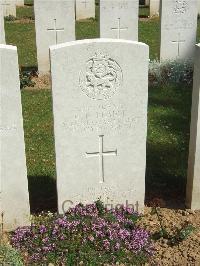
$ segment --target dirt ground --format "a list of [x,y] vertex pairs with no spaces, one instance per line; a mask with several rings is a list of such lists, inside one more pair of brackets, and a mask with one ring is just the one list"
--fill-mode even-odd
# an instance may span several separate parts
[[[175,266],[187,266],[191,265],[200,266],[200,211],[196,211],[175,209],[159,208],[158,211],[160,215],[164,228],[172,235],[175,233],[177,228],[180,229],[186,224],[191,224],[196,229],[184,240],[176,245],[172,246],[169,240],[164,238],[154,241],[155,249],[155,254],[150,264],[146,264],[149,266],[156,265],[161,265],[168,266],[166,265]],[[156,214],[151,215],[152,207],[145,207],[144,217],[139,223],[152,233],[158,232],[160,228],[158,220]]]

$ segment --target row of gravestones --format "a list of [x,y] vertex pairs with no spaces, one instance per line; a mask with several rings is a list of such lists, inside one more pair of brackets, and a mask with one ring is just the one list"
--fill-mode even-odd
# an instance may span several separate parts
[[[75,0],[76,19],[94,18],[95,16],[95,0]],[[0,0],[0,5],[4,6],[3,7],[3,10],[4,16],[8,16],[10,15],[16,17],[16,6],[24,6],[24,0]],[[50,0],[52,3],[53,5],[53,1],[57,1],[55,0]]]
[[[172,0],[162,1],[161,10],[161,28],[160,59],[163,60],[172,60],[176,59],[193,60],[194,56],[194,49],[196,41],[197,23],[197,0],[180,0],[178,1]],[[35,18],[36,38],[38,65],[38,69],[40,74],[48,73],[50,69],[49,58],[49,54],[48,50],[50,45],[71,41],[75,40],[75,10],[74,0],[59,0],[55,1],[47,0],[35,0],[34,3]],[[111,38],[138,41],[138,0],[127,1],[115,0],[110,1],[104,0],[100,0],[100,34],[101,38]],[[93,15],[90,13],[91,9],[95,13],[95,7],[94,0],[80,1],[80,4],[85,7],[89,13],[87,13],[88,16]],[[1,21],[1,31],[3,32],[3,25]],[[5,40],[5,34],[3,33],[1,35]]]
[[[162,1],[161,12],[161,28],[160,59],[165,60],[183,59],[184,60],[193,60],[194,56],[194,48],[196,43],[197,21],[197,0],[183,0],[179,1],[171,0],[166,1]],[[50,45],[75,40],[75,31],[74,6],[73,1],[57,1],[54,5],[49,1],[35,0],[35,15],[36,37],[38,64],[39,73],[48,73],[49,69],[49,58],[48,49]],[[127,40],[138,41],[138,19],[139,1],[137,0],[128,1],[114,0],[110,1],[104,0],[100,0],[100,38],[126,39]]]
[[[80,202],[85,203],[93,202],[99,198],[106,204],[113,207],[122,204],[134,207],[138,211],[142,211],[144,206],[145,184],[147,116],[148,80],[148,65],[149,59],[148,46],[144,44],[125,40],[103,39],[75,41],[61,44],[50,47],[52,88],[57,181],[58,207],[59,213],[63,213],[69,207]],[[0,212],[4,229],[9,230],[28,223],[30,214],[26,164],[22,114],[17,53],[16,47],[4,45],[0,45],[0,95],[1,99],[0,126]],[[196,46],[191,132],[187,190],[187,207],[194,209],[200,209],[200,107],[199,103],[200,95],[200,45]]]
[[[73,0],[57,1],[52,5],[52,1],[35,0],[34,5],[35,17],[36,39],[37,50],[38,68],[40,74],[48,73],[50,69],[49,60],[49,54],[48,50],[50,45],[61,43],[68,41],[72,41],[76,39],[75,34],[75,21],[74,2]],[[128,1],[114,0],[110,1],[104,0],[100,0],[100,32],[101,38],[107,38],[132,40],[137,41],[138,39],[138,16],[139,2],[138,0]],[[89,5],[88,1],[85,5]]]

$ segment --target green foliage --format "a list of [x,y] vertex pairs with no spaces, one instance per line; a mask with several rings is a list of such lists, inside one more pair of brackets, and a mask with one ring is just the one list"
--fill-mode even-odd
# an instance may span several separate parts
[[[142,263],[148,262],[154,252],[154,248],[150,239],[149,233],[145,230],[139,227],[136,223],[139,214],[130,208],[122,206],[119,208],[109,210],[105,208],[101,209],[103,205],[99,200],[98,203],[84,205],[80,203],[67,211],[64,216],[50,213],[41,215],[33,218],[31,226],[23,227],[16,229],[11,238],[12,245],[24,254],[25,252],[28,265],[48,265],[48,263],[52,263],[56,265],[78,265],[82,262],[83,265],[116,265],[116,263],[126,263],[129,265],[142,265]],[[137,219],[132,219],[133,215]],[[127,224],[131,225],[127,229]]]
[[32,72],[30,71],[21,71],[20,74],[20,88],[22,89],[26,87],[33,87],[35,84],[36,83],[32,81]]
[[103,215],[105,211],[104,206],[101,200],[99,199],[94,203],[96,204],[96,208],[97,208],[100,215]]
[[176,234],[170,238],[170,241],[172,245],[177,245],[181,242],[188,238],[190,234],[194,232],[196,229],[195,227],[190,224],[185,223],[185,224],[181,229],[177,229]]
[[175,233],[174,234],[170,234],[167,229],[163,226],[163,223],[162,218],[160,214],[160,208],[156,207],[153,207],[152,210],[151,214],[154,215],[154,214],[156,215],[159,222],[160,228],[160,230],[153,235],[152,238],[155,240],[157,240],[161,238],[167,239],[169,245],[173,246],[177,245],[189,237],[190,234],[196,230],[197,229],[190,224],[186,223],[181,227],[183,228],[179,229],[177,228]]
[[169,235],[167,231],[163,225],[161,215],[160,217],[159,211],[157,207],[153,207],[151,213],[151,215],[155,215],[154,214],[156,215],[159,222],[160,228],[160,230],[158,232],[154,233],[153,238],[153,239],[157,240],[161,238],[161,237],[166,238],[168,239],[169,237]]
[[16,19],[16,17],[12,15],[7,16],[5,17],[5,21],[9,21],[7,22],[11,21],[15,21]]
[[0,265],[21,266],[25,265],[23,263],[23,262],[22,258],[18,251],[17,251],[13,248],[10,246],[1,244],[0,247]]
[[181,83],[192,84],[193,74],[193,66],[191,62],[183,61],[175,60],[177,61],[166,61],[161,63],[158,61],[154,60],[150,62],[149,67],[149,86],[156,85],[164,85],[172,83],[177,84],[177,83]]

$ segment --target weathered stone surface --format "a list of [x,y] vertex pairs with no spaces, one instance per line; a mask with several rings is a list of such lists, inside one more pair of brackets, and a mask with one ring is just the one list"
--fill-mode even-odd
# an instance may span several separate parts
[[150,5],[150,0],[145,0],[145,5],[148,6]]
[[76,20],[91,18],[95,18],[95,0],[76,0]]
[[194,76],[193,89],[192,107],[191,116],[190,140],[189,156],[188,169],[187,190],[187,194],[186,203],[187,207],[195,210],[200,209],[200,44],[196,45],[195,62]]
[[40,74],[44,74],[48,73],[50,69],[49,58],[49,46],[52,45],[62,43],[69,41],[75,40],[75,7],[74,0],[35,0],[34,3],[35,16],[36,36],[37,53],[38,65],[38,69]]
[[19,6],[24,6],[24,0],[14,0],[16,1],[16,5]]
[[200,1],[198,1],[198,13],[200,16]]
[[119,1],[121,0],[101,0],[100,3],[100,34],[101,38],[106,38],[123,39],[137,41],[138,39],[138,19],[139,1],[137,0]]
[[197,22],[197,0],[169,0],[167,1],[162,1],[161,6],[161,36],[160,59],[163,60],[173,60],[177,59],[186,60],[193,60],[196,40]]
[[96,39],[72,42],[50,47],[52,84],[56,158],[58,201],[59,212],[61,212],[71,204],[82,202],[89,203],[101,198],[105,204],[130,204],[142,211],[144,205],[146,152],[147,110],[148,84],[148,46],[141,43],[123,40],[107,39]]
[[1,5],[3,9],[3,13],[4,17],[7,16],[11,15],[12,16],[16,17],[16,5],[15,1],[11,0],[0,0],[0,5]]
[[26,164],[24,139],[21,102],[19,76],[17,51],[16,47],[4,45],[0,44],[0,95],[1,99],[0,120],[0,192],[0,215],[3,216],[3,224],[4,230],[11,230],[21,226],[28,225],[30,216],[28,186]]
[[1,5],[0,6],[0,44],[5,44],[5,37],[4,22],[3,9]]
[[159,16],[160,8],[160,0],[150,0],[150,17],[155,16]]

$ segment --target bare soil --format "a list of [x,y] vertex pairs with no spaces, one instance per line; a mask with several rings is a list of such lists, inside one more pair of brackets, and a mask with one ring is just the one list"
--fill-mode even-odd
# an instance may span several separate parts
[[[186,224],[191,224],[195,229],[188,237],[177,245],[173,246],[170,243],[167,239],[161,238],[158,240],[154,240],[155,250],[155,254],[152,259],[148,266],[152,265],[165,266],[169,265],[170,266],[189,266],[191,265],[200,266],[200,211],[196,211],[176,209],[159,208],[158,210],[164,227],[171,235],[175,234],[176,230],[182,228]],[[156,215],[151,213],[152,207],[145,207],[144,215],[139,224],[144,227],[152,233],[157,233],[160,229],[159,222]]]
[[27,87],[24,89],[29,90],[38,90],[51,89],[51,82],[50,75],[46,74],[46,75],[37,76],[33,76],[32,79],[33,83],[34,81],[34,86],[32,87]]

